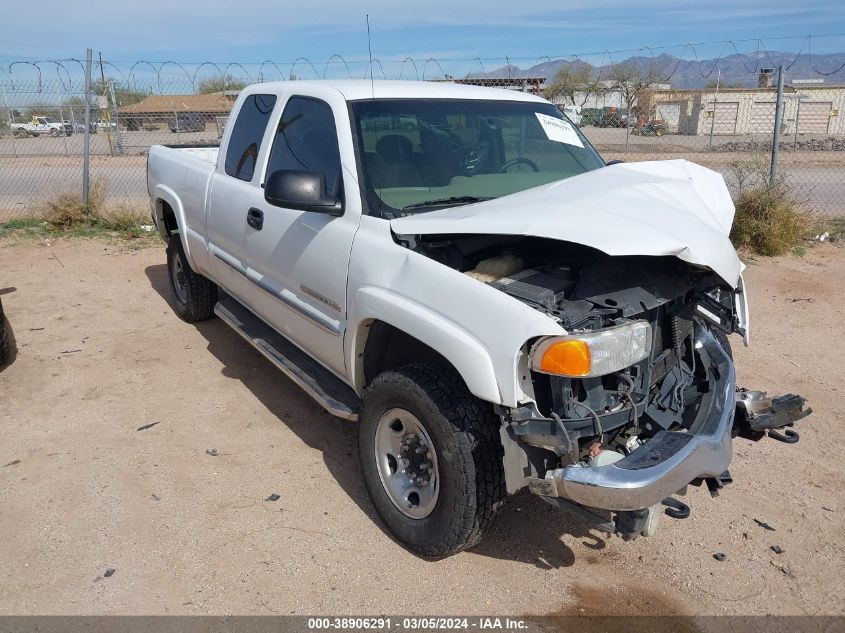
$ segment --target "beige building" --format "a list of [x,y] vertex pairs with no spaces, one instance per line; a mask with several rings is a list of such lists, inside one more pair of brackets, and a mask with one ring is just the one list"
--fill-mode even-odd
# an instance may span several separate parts
[[[698,135],[726,135],[771,134],[774,128],[776,101],[776,88],[729,88],[718,90],[655,90],[644,96],[642,105],[653,109],[655,118],[663,119],[669,132],[681,134]],[[845,86],[795,85],[785,87],[782,132],[788,134],[804,134],[823,136],[845,135]]]

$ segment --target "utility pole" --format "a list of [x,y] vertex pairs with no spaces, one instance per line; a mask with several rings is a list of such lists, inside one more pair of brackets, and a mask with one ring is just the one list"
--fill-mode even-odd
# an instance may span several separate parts
[[[114,155],[114,150],[111,131],[110,118],[110,113],[108,107],[105,114],[106,130],[109,145],[110,155]],[[102,57],[102,53],[99,51],[99,61],[102,86],[105,99],[105,92],[107,87]],[[101,111],[101,119],[102,117],[102,109]]]
[[85,81],[85,103],[83,159],[83,209],[86,216],[89,212],[89,170],[90,148],[90,110],[92,63],[92,51],[89,47],[86,54]]
[[711,125],[709,143],[709,148],[712,152],[714,128],[717,110],[718,99],[718,95],[720,83],[721,68],[718,69],[717,79],[714,97],[713,105],[713,109],[711,121]]
[[782,64],[778,68],[777,96],[774,126],[772,148],[769,185],[774,187],[777,177],[777,173],[781,122],[783,106],[784,74],[784,68]]

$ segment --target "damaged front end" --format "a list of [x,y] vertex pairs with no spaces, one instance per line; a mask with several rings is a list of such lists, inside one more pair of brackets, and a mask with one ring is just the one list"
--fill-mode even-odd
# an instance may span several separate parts
[[[713,493],[729,481],[732,436],[739,434],[748,437],[788,425],[807,414],[802,399],[772,400],[753,392],[738,391],[728,337],[732,332],[747,336],[747,309],[741,283],[734,289],[711,270],[670,257],[610,256],[581,245],[530,237],[458,236],[427,236],[405,243],[416,251],[469,275],[549,316],[567,332],[564,336],[543,337],[527,342],[519,366],[521,389],[531,400],[514,408],[500,407],[506,481],[509,494],[527,486],[532,493],[555,505],[572,510],[601,528],[629,538],[653,531],[660,503],[690,484],[706,483]],[[683,515],[675,501],[674,516]]]

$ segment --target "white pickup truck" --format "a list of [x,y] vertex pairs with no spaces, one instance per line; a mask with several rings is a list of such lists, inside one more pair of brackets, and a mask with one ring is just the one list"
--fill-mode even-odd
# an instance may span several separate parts
[[682,160],[608,165],[553,104],[528,94],[444,83],[344,81],[254,84],[240,94],[219,148],[150,148],[148,186],[154,222],[165,241],[175,309],[189,323],[218,315],[332,414],[358,422],[360,463],[374,507],[395,536],[414,551],[432,557],[446,556],[476,544],[509,495],[525,487],[551,504],[576,512],[595,526],[628,539],[653,532],[662,502],[678,518],[689,509],[672,495],[704,482],[714,493],[729,480],[732,437],[798,439],[795,431],[775,432],[807,414],[798,395],[771,400],[761,392],[738,392],[727,334],[750,335],[742,265],[728,237],[735,209],[721,175]]
[[11,127],[13,134],[20,136],[32,136],[49,135],[54,137],[58,137],[63,135],[70,136],[73,132],[73,127],[71,123],[48,117],[36,116],[28,123],[12,123]]

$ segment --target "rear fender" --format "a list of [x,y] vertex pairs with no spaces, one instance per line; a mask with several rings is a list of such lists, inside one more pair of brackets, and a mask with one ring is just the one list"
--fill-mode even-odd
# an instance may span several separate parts
[[154,208],[158,230],[162,238],[166,241],[170,238],[164,220],[164,210],[162,202],[166,202],[173,211],[178,229],[179,236],[188,262],[191,267],[196,270],[194,259],[192,255],[191,248],[187,237],[185,211],[180,199],[176,192],[163,184],[159,184],[154,187],[152,194],[155,201]]

